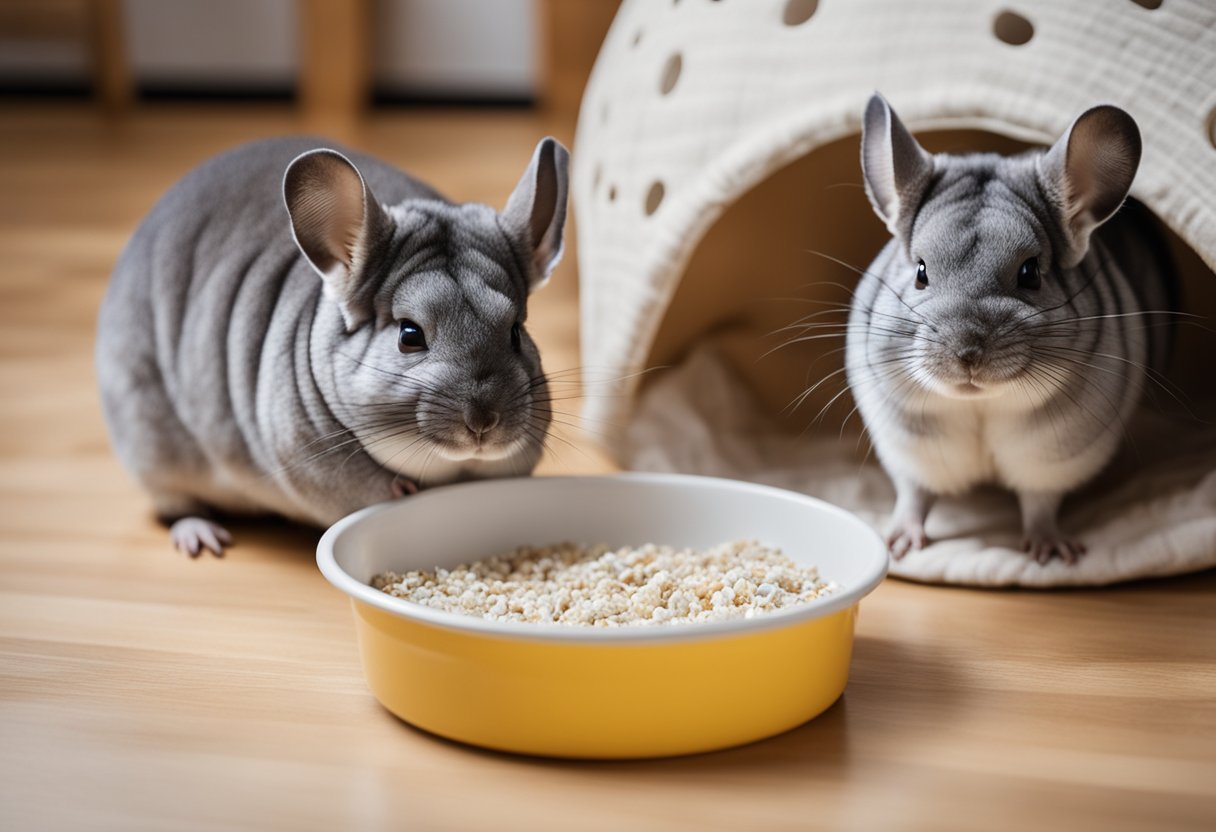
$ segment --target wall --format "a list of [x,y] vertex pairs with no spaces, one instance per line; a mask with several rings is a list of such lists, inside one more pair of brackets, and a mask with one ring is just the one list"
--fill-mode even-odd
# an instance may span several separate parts
[[[536,94],[536,53],[538,45],[535,0],[373,0],[373,74],[378,89],[389,94],[432,97],[529,98]],[[296,76],[298,43],[294,0],[123,0],[126,45],[137,83],[143,87],[236,90],[291,90]],[[9,86],[88,85],[89,67],[82,2],[31,0],[8,5],[0,24],[0,83]]]

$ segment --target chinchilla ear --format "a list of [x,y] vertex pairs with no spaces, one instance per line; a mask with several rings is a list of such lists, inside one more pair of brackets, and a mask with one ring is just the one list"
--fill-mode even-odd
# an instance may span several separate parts
[[356,299],[370,247],[387,233],[389,220],[352,162],[339,152],[329,149],[318,149],[303,153],[292,161],[286,169],[283,185],[284,200],[291,219],[293,235],[298,246],[323,280],[326,295],[339,304],[348,329],[354,329],[366,319],[370,311],[357,309]]
[[538,143],[528,167],[510,197],[502,214],[504,224],[510,234],[523,245],[530,254],[529,292],[545,284],[561,257],[567,204],[569,153],[560,143],[550,136]]
[[1140,133],[1134,119],[1122,109],[1109,105],[1100,105],[1081,114],[1062,137],[1038,160],[1038,173],[1042,186],[1057,207],[1068,246],[1066,256],[1060,258],[1064,266],[1075,266],[1087,253],[1090,234],[1117,211],[1127,196],[1138,168],[1142,149]]
[[906,242],[910,236],[912,221],[934,170],[933,158],[917,142],[882,96],[876,92],[868,101],[864,115],[861,148],[861,160],[866,192],[874,209],[892,234]]

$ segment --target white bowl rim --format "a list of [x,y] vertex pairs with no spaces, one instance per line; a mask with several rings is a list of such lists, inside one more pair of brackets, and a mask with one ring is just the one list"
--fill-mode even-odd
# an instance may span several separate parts
[[872,539],[880,556],[873,557],[861,580],[820,599],[746,619],[672,625],[664,624],[613,627],[595,627],[553,623],[499,622],[411,603],[376,589],[350,575],[337,562],[334,549],[338,538],[347,530],[371,516],[398,507],[397,501],[375,504],[340,519],[324,533],[317,546],[317,564],[325,579],[352,598],[398,617],[445,629],[515,640],[598,643],[646,643],[696,640],[708,637],[726,637],[786,626],[829,615],[856,605],[882,582],[888,569],[887,548],[876,532],[852,513],[836,505],[798,492],[735,479],[683,474],[628,472],[602,475],[548,476],[471,481],[424,491],[407,499],[417,499],[431,493],[456,488],[488,487],[507,482],[579,480],[610,480],[679,486],[710,483],[725,484],[746,491],[800,501],[856,525]]

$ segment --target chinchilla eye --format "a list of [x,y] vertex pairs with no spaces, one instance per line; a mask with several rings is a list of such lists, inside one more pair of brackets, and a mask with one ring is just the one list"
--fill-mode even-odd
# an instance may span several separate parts
[[917,289],[925,289],[929,284],[926,265],[923,260],[919,260],[915,284]]
[[400,322],[400,329],[398,346],[401,353],[413,353],[427,350],[427,342],[421,326],[412,320],[405,319]]
[[521,328],[519,323],[515,323],[511,329],[511,342],[513,350],[518,354],[521,350]]
[[1024,289],[1036,289],[1040,288],[1041,280],[1037,258],[1032,257],[1025,261],[1021,266],[1018,273],[1018,287]]

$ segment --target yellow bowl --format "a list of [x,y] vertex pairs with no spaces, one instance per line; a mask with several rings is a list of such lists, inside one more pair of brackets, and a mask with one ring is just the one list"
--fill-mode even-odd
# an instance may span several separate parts
[[[832,705],[846,685],[858,604],[886,575],[887,550],[874,532],[846,511],[797,493],[737,481],[678,475],[624,474],[594,477],[546,477],[475,482],[441,488],[357,512],[333,525],[318,544],[318,565],[328,580],[352,598],[363,667],[371,691],[389,711],[419,728],[457,741],[504,751],[570,758],[642,758],[710,751],[753,741],[796,727]],[[451,566],[506,552],[518,545],[570,541],[616,545],[651,543],[704,547],[744,537],[777,546],[797,562],[818,565],[822,577],[841,585],[835,593],[813,602],[748,619],[698,624],[601,628],[491,621],[412,604],[369,587],[368,582],[378,572]]]

